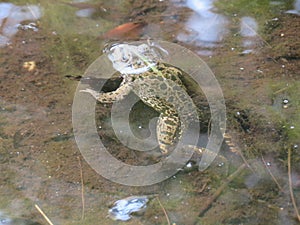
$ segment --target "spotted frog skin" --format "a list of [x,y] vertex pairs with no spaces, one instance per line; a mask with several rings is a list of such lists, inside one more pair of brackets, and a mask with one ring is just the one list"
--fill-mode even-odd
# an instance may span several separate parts
[[158,50],[151,46],[146,44],[138,45],[121,44],[111,48],[108,53],[108,57],[112,62],[115,69],[119,71],[123,79],[119,87],[114,91],[104,93],[100,93],[90,89],[80,91],[85,92],[90,94],[98,101],[102,103],[112,103],[124,99],[130,92],[134,92],[145,104],[151,107],[160,114],[156,127],[158,144],[162,154],[167,154],[176,141],[180,139],[182,134],[187,128],[187,124],[198,119],[197,113],[191,109],[196,108],[188,95],[180,77],[183,73],[178,69],[160,62],[160,56]]

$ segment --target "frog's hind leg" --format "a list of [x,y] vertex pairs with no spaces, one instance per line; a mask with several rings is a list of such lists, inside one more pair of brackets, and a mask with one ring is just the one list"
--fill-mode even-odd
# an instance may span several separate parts
[[173,109],[169,109],[164,113],[160,114],[160,116],[158,120],[157,129],[157,137],[160,149],[162,153],[162,154],[166,154],[169,152],[170,148],[174,143],[180,126],[180,120],[176,112],[177,111],[171,110]]

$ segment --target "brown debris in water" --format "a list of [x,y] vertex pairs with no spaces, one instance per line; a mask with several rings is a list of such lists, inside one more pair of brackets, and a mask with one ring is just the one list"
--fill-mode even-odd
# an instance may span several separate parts
[[102,39],[119,40],[117,39],[128,40],[132,40],[139,39],[143,32],[143,29],[146,24],[145,22],[129,22],[120,25],[108,31],[101,36],[99,37]]

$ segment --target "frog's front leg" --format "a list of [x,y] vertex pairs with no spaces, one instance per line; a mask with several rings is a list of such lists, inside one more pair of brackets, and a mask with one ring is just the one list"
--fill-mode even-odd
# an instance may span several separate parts
[[160,114],[158,121],[157,128],[157,137],[160,149],[162,153],[162,154],[166,154],[169,152],[170,148],[174,143],[176,138],[176,134],[180,133],[178,131],[180,127],[180,120],[175,110],[169,109],[164,113]]
[[122,100],[126,96],[129,94],[132,88],[129,84],[125,83],[124,85],[120,86],[117,90],[110,92],[104,93],[100,93],[94,90],[88,88],[84,90],[80,90],[80,92],[83,92],[91,94],[96,100],[102,103],[111,103]]

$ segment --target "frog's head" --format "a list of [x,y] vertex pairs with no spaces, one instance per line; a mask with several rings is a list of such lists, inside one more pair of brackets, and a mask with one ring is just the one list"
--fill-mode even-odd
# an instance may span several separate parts
[[112,63],[113,67],[123,75],[130,74],[139,74],[148,71],[152,67],[156,65],[160,58],[160,54],[156,50],[156,49],[151,46],[147,44],[134,45],[128,44],[116,44],[105,50],[106,54],[107,52],[108,57]]

